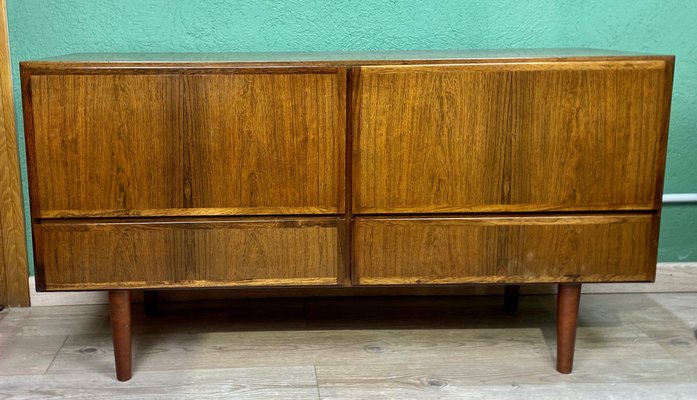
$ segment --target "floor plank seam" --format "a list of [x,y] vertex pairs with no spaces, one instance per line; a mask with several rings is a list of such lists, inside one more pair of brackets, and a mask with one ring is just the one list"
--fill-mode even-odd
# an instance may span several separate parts
[[320,400],[322,399],[319,384],[319,380],[317,372],[317,368],[316,365],[313,365],[314,374],[315,378],[316,387],[317,395],[317,399]]
[[63,348],[67,342],[70,335],[66,335],[66,336],[62,343],[59,347],[45,371],[44,370],[43,375],[46,375],[52,366]]

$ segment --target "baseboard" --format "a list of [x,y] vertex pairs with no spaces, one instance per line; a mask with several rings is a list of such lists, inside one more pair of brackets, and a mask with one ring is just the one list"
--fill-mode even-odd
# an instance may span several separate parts
[[[619,283],[587,284],[583,285],[583,293],[655,293],[678,292],[697,292],[697,261],[687,263],[659,263],[657,269],[656,283]],[[90,304],[107,304],[107,293],[102,291],[92,292],[63,292],[39,293],[35,291],[34,277],[29,278],[31,302],[33,306],[83,305]],[[240,290],[173,290],[161,291],[159,297],[160,301],[179,301],[216,300],[240,297]],[[499,295],[503,294],[502,286],[472,286],[470,287],[450,288],[446,287],[433,289],[425,288],[419,290],[419,294],[474,295]],[[557,290],[555,285],[524,285],[521,289],[521,294],[553,294]],[[263,297],[268,295],[268,291],[258,290],[248,290],[243,293],[246,297]],[[133,300],[142,301],[142,294],[137,290]],[[370,295],[372,291],[365,291],[363,295]],[[399,294],[399,291],[392,291],[392,294]]]

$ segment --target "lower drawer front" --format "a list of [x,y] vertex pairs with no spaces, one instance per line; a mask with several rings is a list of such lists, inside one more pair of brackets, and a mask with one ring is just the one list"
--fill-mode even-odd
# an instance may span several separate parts
[[368,285],[401,284],[582,282],[651,281],[655,278],[657,217],[650,215],[616,214],[618,215],[467,218],[359,218],[355,220],[354,239],[354,271],[358,283]]
[[83,223],[61,222],[44,222],[38,225],[40,239],[37,261],[39,273],[43,272],[46,290],[166,287],[198,287],[254,285],[272,286],[281,285],[335,285],[343,260],[337,219],[319,220],[286,220],[175,222],[89,222]]

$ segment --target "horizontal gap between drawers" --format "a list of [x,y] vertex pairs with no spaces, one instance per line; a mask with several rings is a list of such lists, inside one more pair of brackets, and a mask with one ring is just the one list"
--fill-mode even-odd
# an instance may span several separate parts
[[615,215],[619,216],[636,215],[654,215],[660,212],[657,210],[611,210],[603,211],[594,210],[590,211],[530,211],[508,212],[485,212],[479,213],[475,212],[463,213],[368,213],[352,214],[353,218],[374,219],[387,219],[391,218],[398,219],[406,218],[415,219],[432,219],[463,218],[493,218],[500,217],[504,218],[525,217],[586,216],[611,216]]
[[199,216],[175,216],[169,217],[165,216],[151,217],[99,217],[61,218],[38,218],[34,219],[34,223],[43,224],[60,224],[64,223],[69,224],[92,223],[111,223],[115,224],[124,223],[194,223],[257,222],[294,221],[322,222],[325,221],[336,221],[343,220],[343,215],[336,214],[326,215],[287,215],[259,215],[211,216],[207,217]]
[[[33,218],[34,223],[51,223],[64,222],[68,223],[97,222],[111,223],[128,222],[215,222],[229,222],[242,221],[246,222],[257,221],[261,222],[279,220],[344,220],[345,214],[296,214],[292,215],[284,214],[260,215],[208,216],[156,216],[140,217],[134,216],[112,217],[72,217],[50,218]],[[351,213],[352,218],[376,219],[395,218],[429,219],[450,218],[531,217],[576,216],[649,215],[658,214],[659,210],[615,210],[601,211],[594,210],[590,211],[559,211],[549,212],[531,211],[509,212],[494,212],[444,213]]]

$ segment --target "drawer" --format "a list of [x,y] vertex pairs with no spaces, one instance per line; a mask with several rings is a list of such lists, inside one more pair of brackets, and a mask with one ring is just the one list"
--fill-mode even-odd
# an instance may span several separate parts
[[357,213],[432,213],[540,211],[557,210],[653,210],[659,207],[665,155],[672,69],[662,60],[604,62],[545,62],[427,66],[380,66],[362,67],[354,90],[353,137],[353,211]]
[[319,218],[302,220],[274,219],[174,221],[79,222],[46,221],[35,225],[37,277],[40,286],[49,290],[80,290],[122,288],[248,286],[337,285],[339,272],[343,275],[345,235],[340,235],[338,219]]
[[101,73],[79,74],[30,75],[30,119],[28,123],[28,148],[31,164],[34,217],[45,218],[113,216],[252,215],[305,214],[338,214],[344,212],[345,130],[345,70],[336,68],[281,68],[271,71],[251,68],[207,70],[202,67],[195,72],[158,74],[156,69],[149,73],[114,75]]
[[523,283],[652,281],[655,277],[658,217],[648,214],[618,214],[611,215],[502,217],[458,218],[359,218],[355,220],[354,237],[354,277],[359,284],[368,285],[473,283]]

